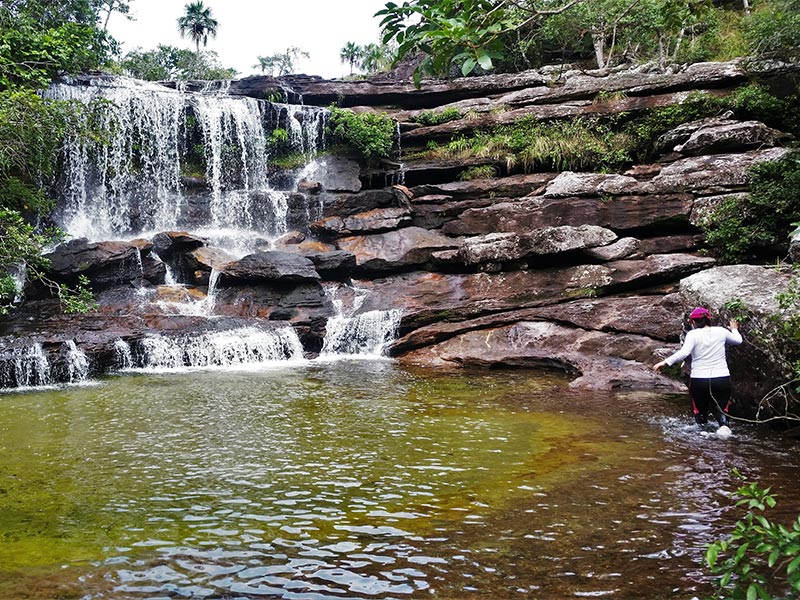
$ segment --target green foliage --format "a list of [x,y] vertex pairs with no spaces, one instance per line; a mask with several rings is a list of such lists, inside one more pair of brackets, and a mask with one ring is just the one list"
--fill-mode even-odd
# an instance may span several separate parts
[[714,597],[723,600],[773,600],[797,598],[800,593],[800,516],[788,526],[773,522],[764,516],[765,509],[776,507],[776,500],[770,488],[761,488],[756,482],[742,485],[735,494],[738,499],[736,505],[745,507],[748,511],[736,524],[729,538],[716,541],[709,545],[704,559],[713,574],[720,576],[717,593]]
[[309,53],[297,47],[289,47],[283,52],[273,54],[265,57],[260,55],[257,59],[259,64],[254,65],[254,68],[260,68],[262,73],[267,73],[267,70],[271,76],[276,74],[279,76],[287,75],[295,72],[297,61],[301,58],[310,58]]
[[773,2],[761,2],[748,22],[745,34],[751,53],[756,56],[766,56],[792,60],[800,58],[800,0],[773,0]]
[[202,41],[203,46],[207,45],[208,37],[216,37],[217,31],[219,24],[217,20],[212,17],[210,8],[204,6],[202,0],[196,0],[185,5],[185,14],[177,19],[178,30],[182,38],[187,36],[196,44],[196,52],[199,57],[200,51],[200,44]]
[[277,145],[285,143],[289,141],[289,135],[285,128],[275,128],[271,133],[269,137],[269,143],[273,145]]
[[445,145],[429,149],[426,156],[442,158],[465,158],[478,157],[504,161],[509,171],[521,170],[527,172],[538,170],[584,170],[588,168],[610,169],[630,161],[631,139],[627,134],[614,131],[609,122],[598,119],[578,118],[579,119],[538,122],[533,119],[523,119],[513,124],[477,132],[472,137],[457,137]]
[[0,5],[0,91],[18,86],[45,87],[56,75],[73,74],[94,68],[105,62],[114,49],[113,40],[97,26],[97,13],[91,9],[90,3],[78,0],[69,0],[59,3],[42,0],[21,0]]
[[785,245],[793,223],[800,220],[800,154],[795,152],[777,161],[763,163],[752,168],[750,174],[750,193],[744,197],[732,197],[725,200],[713,211],[703,226],[706,240],[716,256],[723,262],[733,263],[755,256],[771,247]]
[[463,76],[470,75],[478,66],[485,71],[495,68],[493,61],[502,58],[504,47],[502,35],[517,29],[520,23],[518,11],[504,9],[495,2],[488,0],[447,0],[431,1],[422,0],[414,2],[404,2],[399,5],[390,1],[375,15],[382,17],[383,43],[394,41],[398,44],[398,59],[420,50],[427,54],[419,70],[415,70],[415,81],[419,85],[422,70],[439,75],[449,75],[451,65],[456,65]]
[[140,49],[136,49],[126,54],[119,63],[122,73],[130,77],[151,81],[199,79],[203,80],[224,80],[234,78],[237,74],[234,69],[222,67],[216,53],[212,51],[196,53],[189,50],[164,45],[160,45],[154,50],[144,51]]
[[459,180],[464,181],[492,178],[496,176],[497,172],[495,167],[491,165],[480,165],[467,168],[459,175]]
[[391,153],[394,143],[396,128],[396,122],[384,114],[368,113],[356,113],[347,109],[343,109],[333,106],[330,111],[329,129],[333,136],[338,140],[352,147],[368,160],[388,157]]
[[412,118],[411,121],[419,123],[426,126],[430,126],[437,125],[460,119],[464,116],[458,108],[453,107],[449,107],[442,110],[438,110],[424,111]]

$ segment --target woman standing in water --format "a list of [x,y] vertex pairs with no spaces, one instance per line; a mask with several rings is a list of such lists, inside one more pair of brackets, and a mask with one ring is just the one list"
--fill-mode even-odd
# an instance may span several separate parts
[[707,424],[709,411],[713,411],[721,428],[728,425],[727,412],[731,394],[731,380],[726,358],[726,344],[742,344],[742,338],[738,330],[738,323],[732,319],[729,324],[730,329],[718,326],[711,326],[710,312],[706,309],[698,306],[690,314],[691,330],[687,333],[681,349],[653,366],[655,371],[691,357],[691,369],[689,391],[695,420],[701,426]]

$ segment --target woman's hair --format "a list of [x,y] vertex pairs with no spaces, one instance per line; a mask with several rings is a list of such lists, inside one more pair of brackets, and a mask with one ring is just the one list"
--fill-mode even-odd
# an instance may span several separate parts
[[703,316],[699,318],[690,319],[698,328],[702,327],[711,326],[711,320],[709,316]]

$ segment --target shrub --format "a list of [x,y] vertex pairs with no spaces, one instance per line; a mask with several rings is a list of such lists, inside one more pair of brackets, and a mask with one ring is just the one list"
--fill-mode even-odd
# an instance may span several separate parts
[[703,225],[706,241],[720,261],[730,263],[757,256],[776,246],[784,246],[794,223],[800,220],[800,153],[795,152],[779,160],[760,164],[750,170],[750,193],[743,197],[732,197],[727,199],[711,213]]
[[396,122],[385,115],[370,113],[361,113],[357,114],[350,110],[331,106],[329,125],[330,132],[334,137],[355,149],[368,160],[388,157],[391,153],[394,144],[396,129]]
[[747,506],[748,512],[736,524],[729,538],[713,542],[707,549],[705,560],[712,573],[720,576],[716,598],[723,600],[772,600],[797,598],[800,591],[800,515],[789,527],[769,521],[762,513],[768,508],[774,508],[777,501],[769,488],[762,488],[755,482],[740,487],[734,495],[738,500],[735,506]]
[[412,122],[416,122],[426,126],[438,125],[455,120],[461,119],[463,116],[460,110],[454,107],[450,107],[439,111],[424,111],[411,119]]
[[462,181],[467,181],[479,179],[488,179],[496,176],[497,172],[495,167],[491,165],[480,165],[467,168],[457,177]]

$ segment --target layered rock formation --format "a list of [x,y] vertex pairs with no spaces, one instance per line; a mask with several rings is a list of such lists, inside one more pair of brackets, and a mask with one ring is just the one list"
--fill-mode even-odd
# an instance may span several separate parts
[[[72,242],[52,254],[53,279],[70,283],[80,274],[90,277],[100,306],[96,314],[58,317],[52,300],[30,301],[0,323],[0,335],[7,349],[33,338],[53,346],[68,338],[93,351],[96,372],[114,368],[107,358],[114,339],[135,340],[161,328],[181,327],[159,308],[176,290],[164,284],[167,267],[191,284],[178,292],[203,303],[206,289],[214,287],[213,313],[231,319],[254,318],[266,326],[292,324],[309,354],[320,351],[326,321],[334,312],[327,286],[347,284],[363,295],[357,312],[402,309],[399,335],[387,351],[403,362],[432,366],[549,367],[570,373],[575,387],[594,389],[638,389],[683,392],[681,379],[653,373],[651,365],[678,347],[687,307],[702,303],[718,314],[733,298],[755,305],[753,297],[760,294],[764,307],[788,281],[782,276],[751,288],[770,269],[753,265],[733,272],[719,269],[705,252],[699,226],[708,210],[729,196],[748,193],[748,168],[784,156],[787,136],[760,123],[722,116],[680,126],[663,138],[660,157],[648,164],[634,165],[620,173],[572,172],[509,173],[497,178],[462,181],[457,177],[469,166],[495,163],[490,159],[408,161],[387,167],[396,184],[383,187],[387,175],[347,158],[326,156],[297,186],[296,194],[321,208],[321,217],[276,241],[273,249],[235,260],[190,232],[165,232],[145,241],[92,243]],[[422,89],[396,82],[329,82],[311,78],[251,78],[232,84],[231,93],[265,98],[278,89],[290,89],[308,103],[328,104],[333,99],[358,111],[382,111],[398,119],[403,149],[523,118],[544,119],[638,111],[681,103],[692,90],[719,96],[731,93],[748,76],[738,63],[694,65],[676,73],[635,70],[604,75],[551,70],[423,84]],[[785,373],[774,359],[736,388],[740,411],[747,412]],[[412,121],[423,110],[457,108],[463,118],[426,127]],[[745,371],[746,353],[734,350],[731,363]],[[780,77],[788,66],[761,75],[766,79]],[[602,94],[618,94],[615,100],[597,100]]]

